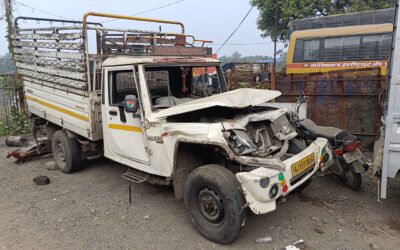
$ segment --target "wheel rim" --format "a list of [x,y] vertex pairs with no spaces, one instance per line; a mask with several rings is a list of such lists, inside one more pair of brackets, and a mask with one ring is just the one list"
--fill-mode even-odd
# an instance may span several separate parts
[[222,224],[224,220],[225,216],[224,210],[224,206],[223,202],[221,198],[216,191],[208,187],[203,187],[200,191],[197,196],[197,205],[202,216],[211,224],[217,226]]
[[66,161],[66,155],[65,148],[62,142],[61,141],[57,141],[56,146],[57,158],[63,163],[67,162]]

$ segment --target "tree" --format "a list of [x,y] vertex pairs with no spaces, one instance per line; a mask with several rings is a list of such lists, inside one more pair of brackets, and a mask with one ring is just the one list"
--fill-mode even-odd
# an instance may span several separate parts
[[4,56],[0,56],[0,74],[2,74],[15,73],[15,69],[16,70],[14,62],[11,55],[9,54],[5,54]]
[[264,60],[268,60],[273,59],[269,56],[256,55],[252,56],[244,56],[244,57],[237,51],[236,51],[230,56],[223,56],[219,58],[220,61],[224,63],[237,62],[256,62]]
[[[289,37],[288,24],[290,20],[298,19],[344,13],[348,13],[362,11],[378,9],[394,7],[397,0],[250,0],[250,4],[255,7],[260,11],[259,17],[257,23],[259,29],[263,32],[261,37],[271,37],[272,40],[276,39],[282,42],[287,42]],[[278,3],[278,25],[275,29],[275,11],[276,3]]]

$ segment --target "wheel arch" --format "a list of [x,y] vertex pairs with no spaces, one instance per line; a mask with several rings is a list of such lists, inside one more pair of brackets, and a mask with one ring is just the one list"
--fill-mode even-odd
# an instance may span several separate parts
[[182,200],[183,198],[184,185],[189,173],[198,167],[208,164],[214,164],[225,165],[222,161],[228,157],[217,157],[228,153],[222,145],[216,143],[202,142],[194,142],[186,140],[180,140],[175,144],[174,153],[174,157],[172,174],[173,184],[175,196],[177,200]]

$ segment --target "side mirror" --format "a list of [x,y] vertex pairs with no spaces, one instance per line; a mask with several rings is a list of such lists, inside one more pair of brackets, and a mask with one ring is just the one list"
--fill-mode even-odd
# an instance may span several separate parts
[[136,95],[128,95],[126,96],[125,97],[124,104],[124,108],[126,113],[136,113],[138,109],[138,101]]

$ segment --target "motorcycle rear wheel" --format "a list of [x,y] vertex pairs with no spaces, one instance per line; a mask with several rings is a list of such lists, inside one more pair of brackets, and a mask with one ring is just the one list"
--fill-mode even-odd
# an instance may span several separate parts
[[342,171],[342,175],[338,176],[339,178],[342,182],[343,183],[350,188],[355,191],[359,190],[362,184],[362,177],[361,173],[356,173],[351,170],[351,168],[350,164],[348,165],[346,165]]

